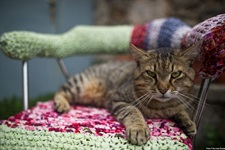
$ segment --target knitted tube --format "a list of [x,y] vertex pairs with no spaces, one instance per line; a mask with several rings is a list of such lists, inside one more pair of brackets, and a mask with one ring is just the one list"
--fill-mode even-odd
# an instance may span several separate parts
[[131,42],[135,45],[140,48],[147,49],[162,47],[168,47],[179,48],[184,34],[188,31],[192,29],[184,23],[178,19],[172,18],[165,18],[163,19],[156,19],[144,25],[130,26],[113,26],[109,27],[105,26],[78,26],[63,34],[56,35],[50,34],[43,34],[32,32],[22,31],[18,31],[10,32],[3,34],[0,38],[0,47],[6,55],[10,57],[15,59],[26,60],[30,59],[35,56],[42,57],[53,57],[60,58],[70,56],[76,54],[89,54],[108,53],[112,54],[127,53],[129,48],[129,43]]
[[123,53],[127,53],[129,48],[129,43],[132,30],[134,26],[115,26],[111,27],[103,26],[78,26],[63,34],[56,35],[50,34],[42,34],[33,32],[21,31],[16,31],[10,32],[3,34],[0,38],[0,49],[8,56],[14,59],[25,60],[31,59],[31,58],[36,56],[41,57],[49,57],[60,58],[70,56],[76,54],[88,54],[107,53],[114,54]]
[[133,31],[132,34],[132,38],[131,40],[134,45],[145,50],[164,47],[179,48],[181,47],[183,36],[189,31],[191,31],[191,28],[186,24],[180,20],[175,18],[164,18],[162,19],[156,19],[143,25],[139,25],[135,26]]

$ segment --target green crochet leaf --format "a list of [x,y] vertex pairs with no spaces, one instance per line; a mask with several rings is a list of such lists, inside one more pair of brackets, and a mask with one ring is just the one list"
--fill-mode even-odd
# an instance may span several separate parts
[[82,150],[116,150],[120,149],[133,150],[144,150],[142,149],[151,150],[165,150],[169,149],[174,150],[189,150],[188,146],[178,141],[169,139],[169,138],[157,140],[149,140],[146,144],[142,146],[138,146],[129,144],[126,140],[122,138],[112,137],[107,137],[95,136],[91,134],[79,134],[71,133],[53,132],[49,132],[44,130],[36,131],[38,130],[33,131],[29,131],[24,129],[16,128],[10,128],[5,125],[0,125],[0,149],[6,149],[15,150],[19,149],[28,150],[33,149],[48,150],[66,149],[77,150],[75,149]]
[[106,26],[78,26],[65,33],[56,35],[50,34],[44,34],[32,32],[22,31],[16,31],[5,33],[0,37],[0,49],[8,56],[15,59],[23,60],[27,60],[32,58],[36,56],[41,57],[51,57],[58,58],[67,57],[76,54],[90,54],[107,53],[114,54],[123,53],[127,53],[129,48],[129,44],[133,27],[134,26],[112,26],[114,27]]

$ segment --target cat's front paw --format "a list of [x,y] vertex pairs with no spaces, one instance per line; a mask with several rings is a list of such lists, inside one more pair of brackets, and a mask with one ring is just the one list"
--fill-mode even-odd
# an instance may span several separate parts
[[141,145],[145,144],[148,140],[150,136],[150,131],[147,125],[145,124],[143,125],[130,125],[130,126],[126,128],[126,136],[127,140],[133,144],[137,145]]
[[63,99],[57,99],[59,100],[54,100],[54,106],[53,106],[55,110],[59,113],[64,113],[69,111],[70,109],[70,105],[67,100]]
[[181,125],[184,130],[184,131],[189,137],[193,137],[195,134],[196,136],[197,130],[195,123],[193,121],[189,120],[190,121],[185,122],[184,121]]

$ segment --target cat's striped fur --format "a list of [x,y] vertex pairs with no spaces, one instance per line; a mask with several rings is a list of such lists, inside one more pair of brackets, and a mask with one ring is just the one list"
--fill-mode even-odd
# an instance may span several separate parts
[[190,103],[193,101],[193,97],[188,94],[193,85],[195,73],[191,65],[197,53],[196,52],[200,44],[195,44],[195,45],[185,50],[176,50],[169,49],[153,50],[145,52],[131,45],[131,52],[135,60],[134,62],[111,62],[94,66],[70,78],[55,95],[54,99],[56,112],[57,111],[61,113],[69,111],[70,104],[82,104],[108,108],[112,114],[118,120],[126,127],[126,137],[131,143],[140,145],[146,143],[150,135],[149,129],[145,121],[145,118],[174,118],[181,126],[188,135],[192,136],[196,134],[196,129],[195,125],[191,120],[186,110],[187,107],[192,107]]

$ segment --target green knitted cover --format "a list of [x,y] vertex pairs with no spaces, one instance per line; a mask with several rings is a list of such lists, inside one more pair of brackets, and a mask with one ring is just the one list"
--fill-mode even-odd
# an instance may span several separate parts
[[133,27],[134,26],[111,26],[113,27],[107,26],[78,26],[65,33],[56,35],[50,34],[42,34],[33,32],[21,31],[16,31],[5,33],[0,37],[0,49],[8,56],[12,58],[22,60],[26,60],[30,59],[35,56],[44,57],[49,57],[60,58],[70,56],[76,54],[88,54],[107,53],[114,54],[123,53],[127,53],[129,48],[129,44]]
[[38,149],[43,150],[43,149],[47,150],[47,149],[51,150],[64,149],[71,149],[76,150],[74,149],[82,150],[80,149],[89,150],[91,149],[96,150],[108,150],[112,149],[117,150],[123,149],[130,150],[141,150],[146,149],[151,150],[163,150],[170,149],[177,150],[175,149],[189,150],[188,146],[178,141],[169,139],[157,140],[149,140],[148,143],[142,146],[138,146],[129,144],[125,139],[121,138],[109,137],[105,138],[100,136],[96,136],[89,134],[79,134],[69,133],[53,132],[49,132],[44,130],[38,131],[30,131],[18,128],[10,128],[5,125],[0,125],[0,145],[1,145],[0,149],[7,149],[14,150],[12,149],[19,150],[17,149],[25,150]]

